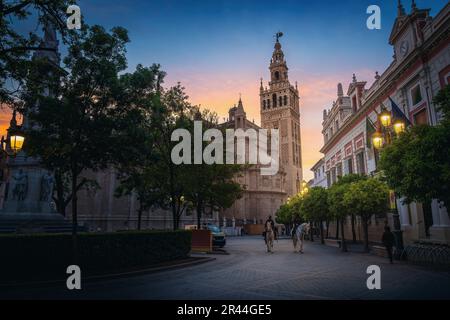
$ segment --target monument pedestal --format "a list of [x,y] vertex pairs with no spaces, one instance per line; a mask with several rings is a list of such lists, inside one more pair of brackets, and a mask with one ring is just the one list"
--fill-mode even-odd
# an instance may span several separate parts
[[51,173],[47,170],[39,166],[39,162],[35,159],[26,156],[22,151],[14,158],[8,159],[9,179],[6,183],[5,200],[3,208],[0,212],[0,233],[41,233],[51,232],[55,233],[64,232],[70,232],[72,228],[71,222],[64,219],[62,215],[56,212],[52,199],[54,179]]

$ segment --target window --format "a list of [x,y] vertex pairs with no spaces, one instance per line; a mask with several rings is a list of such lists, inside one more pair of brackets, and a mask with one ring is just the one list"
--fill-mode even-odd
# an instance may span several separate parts
[[340,130],[339,129],[339,121],[337,120],[335,121],[336,131]]
[[280,78],[280,74],[277,70],[275,73],[275,80],[277,80],[277,82]]
[[333,129],[333,128],[330,128],[330,137],[333,136],[333,132],[334,134]]
[[418,85],[411,89],[411,96],[412,106],[414,106],[421,102],[422,101],[422,97],[420,85]]
[[288,104],[288,98],[285,94],[284,99],[284,105],[287,106]]
[[280,95],[279,100],[279,105],[280,107],[283,106],[283,99]]
[[366,173],[365,171],[364,154],[365,153],[361,152],[360,153],[356,155],[357,172],[358,174],[365,175]]
[[277,98],[276,94],[273,94],[272,98],[273,102],[273,108],[276,108],[277,106]]
[[266,100],[263,100],[263,108],[265,111],[266,107]]
[[348,158],[350,159],[346,160],[347,162],[347,168],[348,174],[353,174],[353,163],[352,158]]
[[336,174],[336,168],[332,168],[331,171],[331,179],[332,183],[334,183],[338,180],[335,179],[337,179]]
[[270,109],[270,100],[271,99],[267,100],[267,108]]
[[337,177],[342,177],[343,175],[342,167],[342,163],[338,163],[340,164],[337,164]]
[[330,172],[328,172],[326,173],[327,179],[327,186],[330,187],[331,187],[331,177]]
[[325,142],[328,142],[329,137],[327,132],[325,135]]
[[423,109],[415,114],[414,115],[414,123],[417,125],[424,125],[428,124],[428,120],[426,108],[423,108]]

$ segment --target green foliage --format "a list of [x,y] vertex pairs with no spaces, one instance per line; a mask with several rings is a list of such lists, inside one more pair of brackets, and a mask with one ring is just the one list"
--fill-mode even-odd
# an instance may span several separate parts
[[303,197],[298,195],[291,198],[283,205],[279,209],[276,214],[276,223],[289,224],[295,221],[299,221],[303,218],[302,209]]
[[443,113],[444,119],[438,126],[415,126],[411,128],[395,140],[381,152],[381,156],[379,165],[384,174],[386,180],[390,187],[395,190],[398,195],[404,198],[406,203],[417,202],[429,202],[433,199],[438,199],[443,202],[448,206],[450,204],[450,103],[450,87],[448,86],[436,96],[435,102]]
[[339,184],[335,183],[328,191],[328,198],[330,209],[330,213],[333,218],[337,219],[341,219],[346,217],[351,214],[351,213],[348,207],[344,202],[344,198],[345,194],[349,192],[350,184]]
[[315,187],[310,189],[308,193],[305,195],[301,205],[301,209],[302,215],[305,220],[319,222],[326,221],[329,217],[329,212],[328,193],[326,189],[321,187]]
[[389,190],[386,184],[378,179],[374,178],[368,178],[353,183],[349,185],[343,195],[343,207],[348,208],[348,212],[351,212],[362,217],[363,221],[367,221],[374,215],[387,213],[388,208],[388,202]]
[[[79,265],[84,276],[117,272],[138,268],[147,267],[159,263],[172,260],[187,258],[191,248],[191,233],[187,231],[166,232],[145,231],[145,232],[101,233],[78,234]],[[0,282],[9,283],[15,283],[23,281],[36,281],[60,279],[66,279],[66,268],[72,264],[71,257],[72,236],[67,234],[36,234],[32,235],[0,235],[0,249],[2,253],[2,272],[0,276]]]
[[343,176],[339,177],[337,182],[335,184],[339,185],[350,184],[358,181],[367,179],[367,176],[358,174],[350,174]]

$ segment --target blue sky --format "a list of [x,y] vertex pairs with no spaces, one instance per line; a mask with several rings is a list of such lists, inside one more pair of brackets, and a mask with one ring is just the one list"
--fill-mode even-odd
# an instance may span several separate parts
[[[298,81],[301,99],[301,114],[304,172],[307,178],[311,177],[309,169],[321,156],[318,151],[322,145],[321,126],[323,108],[329,108],[336,95],[336,84],[342,82],[345,90],[353,74],[371,84],[376,71],[383,72],[392,60],[393,48],[387,43],[397,12],[397,0],[318,0],[314,1],[296,0],[273,1],[259,0],[154,0],[150,1],[134,0],[80,0],[79,4],[88,24],[99,24],[109,28],[120,25],[128,29],[131,41],[128,47],[128,59],[130,72],[139,63],[146,65],[159,62],[167,73],[166,85],[172,85],[179,81],[184,85],[192,102],[215,111],[221,116],[226,116],[228,108],[235,104],[241,92],[248,118],[259,121],[259,78],[268,79],[268,65],[273,49],[275,32],[282,31],[285,35],[281,40],[290,71],[290,82]],[[369,30],[366,26],[368,5],[377,5],[381,8],[382,30]],[[416,0],[418,8],[430,8],[432,17],[446,4],[447,0]],[[411,0],[402,0],[407,13],[411,12]]]

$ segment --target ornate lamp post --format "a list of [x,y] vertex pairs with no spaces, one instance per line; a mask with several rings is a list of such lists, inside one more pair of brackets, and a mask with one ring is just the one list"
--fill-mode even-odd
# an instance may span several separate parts
[[[373,134],[372,139],[372,143],[376,150],[380,150],[386,145],[391,143],[395,137],[397,137],[402,134],[405,130],[406,126],[405,122],[402,118],[398,118],[394,119],[391,113],[383,107],[383,108],[380,114],[378,114],[378,122],[377,131]],[[394,192],[392,192],[391,207],[393,217],[394,227],[393,233],[394,233],[396,241],[396,258],[401,258],[401,254],[404,248],[403,245],[403,239],[401,227],[400,218],[396,201],[396,197]]]
[[16,116],[16,112],[14,109],[12,118],[10,122],[10,126],[7,132],[7,139],[3,135],[0,141],[1,147],[2,155],[8,157],[14,157],[22,150],[24,142],[25,142],[25,138],[22,132],[22,125],[17,125]]
[[4,136],[2,136],[1,141],[1,151],[6,155],[9,157],[15,157],[22,149],[25,139],[25,138],[21,133],[17,132],[13,135],[12,135],[7,139],[6,140]]

